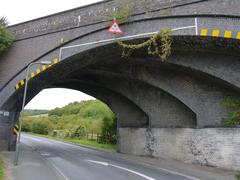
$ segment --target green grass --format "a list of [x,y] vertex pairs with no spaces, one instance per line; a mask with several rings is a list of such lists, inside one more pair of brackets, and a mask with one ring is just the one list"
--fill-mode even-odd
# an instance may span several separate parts
[[110,144],[106,144],[98,143],[98,142],[85,139],[80,139],[70,138],[56,137],[49,135],[43,135],[31,133],[27,132],[29,133],[24,132],[24,133],[38,136],[52,139],[65,142],[68,142],[81,145],[85,145],[91,147],[107,149],[112,149],[113,151],[116,147],[116,145]]
[[240,180],[240,174],[237,174],[236,177],[237,180]]
[[4,175],[3,166],[3,162],[0,158],[0,180],[3,180],[3,173]]

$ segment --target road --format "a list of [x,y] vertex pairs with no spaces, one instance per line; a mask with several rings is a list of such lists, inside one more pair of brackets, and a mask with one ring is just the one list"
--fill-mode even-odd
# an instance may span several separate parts
[[170,171],[160,169],[153,166],[147,166],[123,159],[117,156],[113,153],[95,150],[79,146],[61,142],[45,138],[28,135],[23,134],[21,142],[26,146],[29,146],[41,155],[46,162],[47,160],[63,178],[67,180],[114,180],[178,180],[195,179],[197,178],[190,177]]

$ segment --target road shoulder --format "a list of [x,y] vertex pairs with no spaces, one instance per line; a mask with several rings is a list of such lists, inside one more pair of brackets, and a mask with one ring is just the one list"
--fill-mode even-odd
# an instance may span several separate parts
[[21,148],[22,148],[20,152],[19,162],[18,166],[14,166],[13,163],[14,156],[14,152],[1,152],[1,154],[8,165],[8,173],[9,178],[6,179],[8,180],[10,179],[15,180],[31,180],[35,179],[54,180],[62,180],[64,179],[50,163],[42,158],[40,154],[30,147],[23,144],[22,143]]

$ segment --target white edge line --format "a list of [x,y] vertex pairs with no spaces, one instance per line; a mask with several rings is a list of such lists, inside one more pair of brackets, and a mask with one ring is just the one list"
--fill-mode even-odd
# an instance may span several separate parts
[[158,167],[156,168],[170,173],[173,174],[188,178],[188,179],[195,180],[200,180],[200,179],[195,177],[189,176],[185,174],[180,173],[175,171],[170,170]]
[[119,169],[120,169],[130,172],[144,178],[148,180],[156,180],[154,178],[150,177],[138,172],[125,168],[120,166],[110,164],[108,165]]
[[[62,56],[62,52],[65,48],[66,49],[72,48],[85,46],[97,44],[108,42],[113,42],[117,40],[128,40],[133,38],[146,36],[155,34],[159,32],[160,31],[156,31],[156,32],[143,33],[134,35],[124,36],[126,37],[113,38],[102,40],[91,42],[75,45],[62,47],[60,49],[59,56],[59,60],[61,61]],[[171,31],[177,31],[186,29],[190,29],[195,28],[196,30],[196,23],[195,21],[195,25],[192,26],[188,26],[176,28],[171,29]],[[195,20],[196,22],[196,17]]]
[[69,180],[69,178],[63,174],[63,172],[53,163],[49,160],[48,161],[53,167],[54,168],[55,168],[58,173],[62,176],[64,176],[62,177],[66,180]]
[[134,171],[130,169],[129,169],[119,166],[107,163],[107,162],[96,161],[92,160],[85,160],[92,163],[103,165],[106,166],[110,166],[123,170],[137,175],[148,180],[155,180],[154,178],[150,177],[138,172]]
[[105,166],[109,166],[109,163],[105,162],[97,161],[89,160],[85,160],[92,163],[103,165]]

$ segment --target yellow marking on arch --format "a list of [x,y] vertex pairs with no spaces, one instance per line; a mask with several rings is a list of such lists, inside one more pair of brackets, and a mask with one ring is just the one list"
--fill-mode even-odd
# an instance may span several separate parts
[[232,31],[226,30],[224,33],[224,38],[231,38],[232,36]]
[[31,78],[35,77],[35,73],[33,71],[31,74]]
[[206,29],[202,29],[201,32],[201,36],[207,36],[208,32],[208,30]]
[[43,71],[47,70],[46,69],[46,65],[43,65],[42,68]]
[[16,84],[15,88],[16,90],[20,88],[19,85],[20,84]]
[[36,70],[36,74],[38,74],[42,72],[40,71],[42,70],[38,69]]
[[236,38],[239,39],[240,39],[240,32],[238,32]]
[[212,32],[212,36],[214,37],[218,37],[220,33],[220,30],[216,29],[215,28]]
[[54,60],[54,64],[57,64],[58,62],[58,58],[55,58]]
[[20,82],[21,86],[23,86],[25,82],[26,81],[22,80]]

